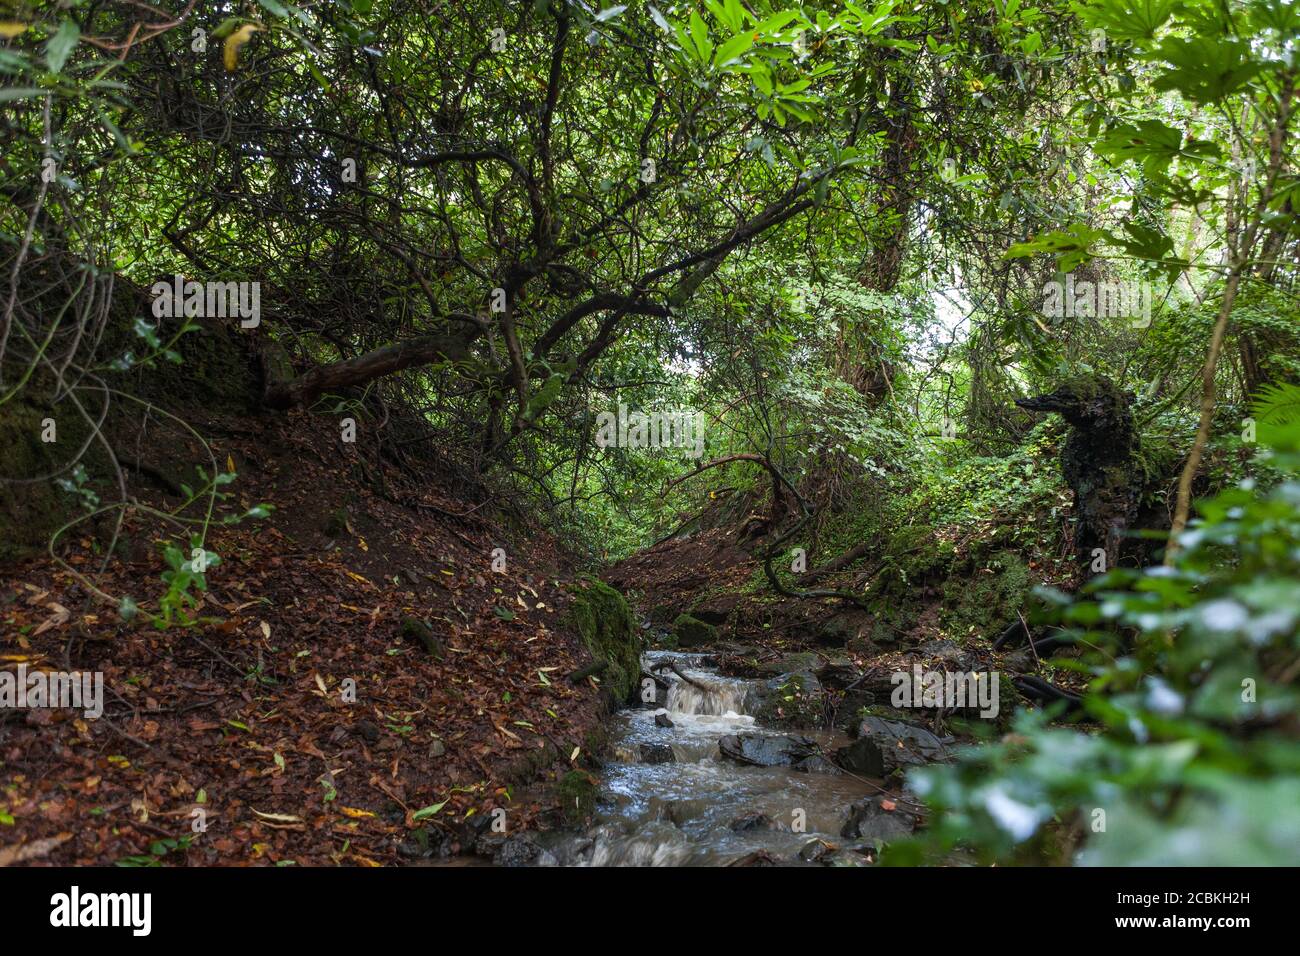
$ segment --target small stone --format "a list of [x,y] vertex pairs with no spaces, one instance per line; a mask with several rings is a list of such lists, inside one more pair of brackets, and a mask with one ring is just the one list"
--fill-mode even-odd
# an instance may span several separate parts
[[675,754],[670,744],[664,743],[642,743],[639,749],[642,762],[648,764],[670,763],[675,761]]

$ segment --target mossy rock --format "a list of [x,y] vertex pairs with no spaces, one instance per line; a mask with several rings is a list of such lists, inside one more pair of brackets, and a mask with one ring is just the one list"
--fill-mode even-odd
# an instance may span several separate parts
[[[55,531],[78,513],[74,496],[59,489],[53,477],[39,482],[29,479],[55,474],[65,480],[72,478],[72,470],[65,467],[75,451],[83,445],[88,428],[78,415],[63,411],[45,410],[17,398],[0,407],[0,448],[4,448],[4,459],[0,466],[0,562],[15,561],[42,551]],[[86,468],[91,478],[90,486],[97,491],[103,490],[95,480],[100,456],[98,447],[92,447],[86,457]],[[47,443],[41,439],[47,417],[55,420],[57,441]]]
[[825,693],[819,681],[811,671],[806,670],[783,675],[770,681],[762,690],[754,714],[755,720],[761,724],[782,727],[806,728],[823,726],[825,716]]
[[688,648],[709,644],[717,640],[718,634],[716,627],[687,614],[680,614],[673,623],[673,634],[677,647]]
[[570,620],[587,648],[596,660],[609,662],[600,679],[620,704],[628,702],[636,689],[640,675],[641,638],[627,603],[620,593],[602,582],[588,581],[575,595],[569,611]]
[[[955,573],[943,585],[944,607],[944,624],[960,639],[975,634],[987,634],[1014,618],[1017,610],[1024,606],[1032,586],[1029,570],[1022,558],[1009,551],[1001,551],[975,563],[975,567]],[[985,573],[984,568],[990,569],[993,573]]]
[[596,800],[596,785],[589,774],[580,770],[571,770],[562,777],[557,787],[563,813],[568,823],[581,824],[590,818],[594,812]]

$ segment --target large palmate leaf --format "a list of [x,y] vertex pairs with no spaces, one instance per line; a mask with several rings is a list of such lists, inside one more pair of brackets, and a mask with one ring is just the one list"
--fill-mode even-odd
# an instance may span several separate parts
[[1198,104],[1206,104],[1220,101],[1239,90],[1261,70],[1263,64],[1255,58],[1247,41],[1202,35],[1188,38],[1172,37],[1165,40],[1150,54],[1150,58],[1167,63],[1170,67],[1152,82],[1156,90],[1176,90]]
[[1175,0],[1104,0],[1096,4],[1082,5],[1077,8],[1081,18],[1090,28],[1103,30],[1108,38],[1116,40],[1129,40],[1154,39],[1156,32],[1170,17],[1175,6]]

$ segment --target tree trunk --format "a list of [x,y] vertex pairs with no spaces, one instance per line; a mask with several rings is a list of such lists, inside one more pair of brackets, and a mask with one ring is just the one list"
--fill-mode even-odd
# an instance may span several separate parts
[[409,368],[437,363],[462,361],[469,357],[469,347],[482,331],[471,326],[458,334],[426,335],[376,349],[356,357],[328,365],[317,367],[292,380],[267,382],[263,403],[271,409],[284,409],[310,405],[325,392],[363,384],[379,377]]

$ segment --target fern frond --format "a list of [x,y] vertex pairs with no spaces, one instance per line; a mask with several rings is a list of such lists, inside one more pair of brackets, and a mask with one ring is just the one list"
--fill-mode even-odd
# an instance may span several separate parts
[[1271,383],[1259,389],[1252,403],[1252,413],[1257,422],[1264,424],[1283,426],[1300,420],[1300,384],[1288,383]]

